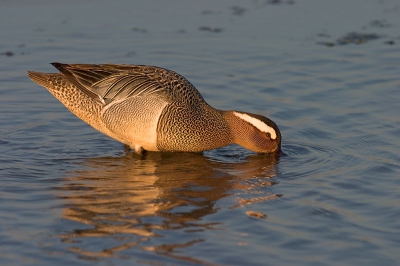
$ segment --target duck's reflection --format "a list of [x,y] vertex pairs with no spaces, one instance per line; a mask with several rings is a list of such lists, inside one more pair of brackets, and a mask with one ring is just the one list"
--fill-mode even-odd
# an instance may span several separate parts
[[[66,200],[62,218],[79,223],[71,223],[77,228],[61,236],[63,240],[70,243],[70,249],[86,257],[121,256],[133,246],[139,245],[140,250],[151,250],[176,258],[175,249],[191,246],[204,240],[198,232],[224,227],[220,222],[206,222],[204,216],[217,212],[222,206],[216,207],[216,203],[221,199],[233,194],[237,196],[257,186],[274,185],[273,178],[275,174],[276,157],[252,156],[240,163],[223,163],[214,161],[200,154],[176,153],[172,154],[150,153],[144,158],[132,158],[131,154],[122,157],[89,159],[84,162],[81,170],[71,173],[71,177],[65,178],[65,184],[60,190],[60,196]],[[196,261],[193,257],[178,257],[185,260]],[[102,239],[93,245],[93,238]],[[172,239],[170,230],[176,233]],[[238,200],[235,208],[242,203]],[[269,197],[275,195],[263,195]],[[251,197],[246,200],[252,201]]]

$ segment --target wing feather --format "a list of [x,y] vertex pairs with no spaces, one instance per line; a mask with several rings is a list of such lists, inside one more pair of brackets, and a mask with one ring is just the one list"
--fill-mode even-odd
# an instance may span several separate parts
[[157,67],[152,66],[134,65],[121,65],[105,64],[101,65],[85,64],[70,64],[52,63],[68,80],[92,98],[105,104],[115,101],[137,96],[144,96],[152,94],[157,94],[164,98],[168,103],[174,100],[183,101],[190,101],[191,105],[198,103],[204,102],[203,98],[194,86],[182,76],[172,71]]

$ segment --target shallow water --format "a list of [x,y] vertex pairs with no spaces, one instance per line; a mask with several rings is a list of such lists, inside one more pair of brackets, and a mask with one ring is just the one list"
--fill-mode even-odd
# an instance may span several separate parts
[[[206,265],[378,265],[397,265],[400,261],[400,155],[399,81],[400,67],[400,7],[396,0],[378,1],[271,1],[204,1],[198,2],[176,1],[161,2],[102,1],[42,1],[1,1],[0,6],[0,100],[0,265],[7,265]],[[123,145],[99,133],[67,111],[53,96],[27,78],[26,70],[56,72],[48,63],[54,61],[69,63],[124,63],[157,65],[174,70],[188,78],[200,91],[210,104],[221,109],[236,109],[268,116],[278,124],[283,134],[282,157],[260,156],[234,145],[200,154],[149,153],[144,159],[125,151]]]

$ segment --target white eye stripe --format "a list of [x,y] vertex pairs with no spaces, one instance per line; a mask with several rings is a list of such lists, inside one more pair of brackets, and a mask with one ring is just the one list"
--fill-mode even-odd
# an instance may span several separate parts
[[276,139],[276,133],[274,129],[266,124],[262,121],[256,118],[250,116],[246,114],[239,113],[234,111],[234,115],[247,122],[251,124],[255,127],[261,131],[266,133],[270,133],[272,139]]

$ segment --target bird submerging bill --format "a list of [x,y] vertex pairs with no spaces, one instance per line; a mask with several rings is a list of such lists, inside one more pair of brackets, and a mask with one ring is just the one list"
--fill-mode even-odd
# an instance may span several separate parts
[[281,139],[281,134],[276,124],[266,117],[246,112],[230,110],[226,111],[216,109],[207,104],[200,93],[187,79],[173,71],[158,67],[141,65],[93,64],[73,64],[51,63],[54,67],[58,69],[60,73],[43,73],[28,71],[28,76],[35,82],[44,87],[73,113],[94,128],[110,137],[131,147],[136,153],[141,154],[145,151],[180,152],[200,152],[218,148],[235,143],[255,152],[260,153],[280,153]]

